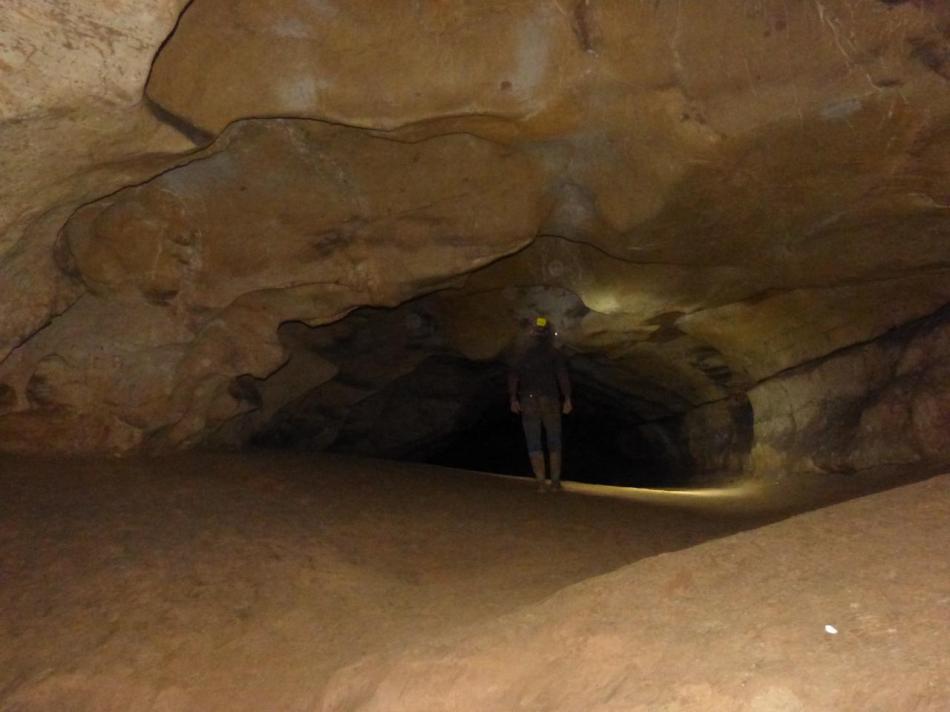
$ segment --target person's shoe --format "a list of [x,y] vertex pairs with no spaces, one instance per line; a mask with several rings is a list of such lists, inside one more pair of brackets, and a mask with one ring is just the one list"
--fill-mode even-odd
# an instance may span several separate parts
[[548,491],[548,487],[544,481],[537,481],[537,492],[541,493],[545,493]]
[[552,481],[550,487],[550,491],[555,492],[562,492],[562,486],[560,481]]

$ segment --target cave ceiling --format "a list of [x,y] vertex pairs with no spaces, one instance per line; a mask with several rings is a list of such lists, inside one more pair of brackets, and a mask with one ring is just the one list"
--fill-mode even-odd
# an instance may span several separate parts
[[[0,153],[0,305],[0,443],[51,437],[65,449],[173,448],[202,442],[216,432],[244,433],[310,393],[310,412],[333,410],[335,421],[436,354],[491,362],[503,356],[524,316],[544,310],[584,377],[630,397],[644,419],[685,412],[933,313],[950,300],[950,9],[933,2],[747,0],[697,3],[590,0],[461,0],[449,3],[214,0],[95,3],[78,0],[57,11],[54,3],[16,1],[0,7]],[[345,348],[358,324],[374,336],[362,347]]]

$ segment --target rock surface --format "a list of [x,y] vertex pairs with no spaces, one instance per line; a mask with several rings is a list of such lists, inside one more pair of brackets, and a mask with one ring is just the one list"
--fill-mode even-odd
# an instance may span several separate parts
[[[382,654],[336,677],[329,697],[348,710],[373,702],[399,710],[401,702],[386,697],[396,674],[406,671],[408,709],[439,710],[458,692],[458,709],[516,709],[520,693],[544,687],[544,693],[525,699],[537,708],[559,692],[585,694],[594,704],[619,668],[654,677],[643,685],[644,694],[682,693],[678,709],[704,711],[725,699],[742,702],[780,687],[783,699],[822,703],[853,692],[855,705],[839,704],[832,709],[908,709],[909,695],[919,691],[918,709],[946,690],[946,675],[929,689],[927,674],[942,662],[946,672],[947,477],[722,539],[829,499],[829,483],[813,481],[820,499],[803,504],[784,490],[762,501],[741,490],[738,497],[691,497],[676,493],[659,502],[649,493],[568,484],[564,496],[537,496],[530,482],[418,465],[309,454],[213,454],[192,452],[161,458],[0,458],[0,708],[5,712],[240,712],[317,710],[334,673],[375,653]],[[463,657],[478,664],[466,674],[479,676],[506,662],[497,686],[464,692],[465,673],[434,704],[411,704],[453,680],[436,674],[421,688],[419,674],[444,671]],[[866,492],[868,478],[838,477],[835,484]],[[482,654],[470,647],[473,626],[484,626]],[[483,663],[492,652],[507,656],[515,649],[526,654]],[[827,623],[840,629],[834,640],[822,631]],[[430,659],[443,651],[449,656],[441,667]],[[798,684],[817,665],[812,684]]]
[[[628,3],[619,1],[464,0],[396,9],[375,2],[211,0],[100,3],[7,2],[0,11],[0,144],[5,166],[0,189],[0,450],[90,452],[169,449],[253,437],[285,407],[304,399],[322,410],[321,378],[278,376],[294,356],[277,334],[281,323],[328,324],[356,309],[422,299],[438,324],[439,349],[455,358],[497,359],[532,308],[550,312],[581,376],[602,393],[616,392],[650,431],[676,435],[700,470],[860,469],[879,460],[908,462],[944,459],[948,396],[938,357],[907,367],[929,385],[902,390],[891,346],[904,324],[946,317],[950,170],[949,9],[943,3],[824,0],[817,2]],[[338,422],[360,398],[336,376],[322,387]],[[260,411],[260,381],[274,375],[283,395]],[[377,392],[406,370],[382,368],[368,376]],[[860,344],[865,381],[838,356]],[[828,437],[827,454],[806,454],[812,431]],[[410,363],[414,354],[390,349],[394,363]],[[947,359],[945,339],[927,342]]]
[[[189,453],[150,459],[44,459],[0,456],[0,709],[4,712],[242,712],[314,710],[331,673],[370,651],[425,638],[445,629],[492,618],[547,596],[563,586],[649,556],[761,523],[763,514],[718,518],[599,497],[538,498],[527,482],[404,463],[377,462],[315,454],[249,455]],[[559,528],[570,534],[552,558],[549,534]]]
[[81,291],[55,263],[53,248],[58,231],[78,206],[146,178],[170,163],[169,156],[185,152],[194,144],[155,118],[142,101],[145,83],[159,45],[173,28],[185,0],[119,0],[107,4],[77,0],[65,3],[46,0],[11,0],[0,7],[0,183],[0,307],[5,315],[0,323],[0,362],[17,346],[75,301]]
[[410,650],[371,657],[335,675],[321,709],[354,712],[417,710],[583,710],[769,712],[805,710],[943,710],[950,693],[945,641],[950,634],[946,583],[950,570],[945,554],[950,538],[950,478],[946,477],[841,504],[766,527],[642,561],[609,574],[568,587],[544,601],[470,632],[444,636]]
[[[78,211],[63,231],[61,252],[88,292],[83,304],[18,351],[7,362],[14,390],[29,392],[29,383],[57,381],[33,407],[76,411],[133,425],[168,446],[178,445],[248,408],[233,392],[231,381],[242,374],[269,375],[286,360],[277,338],[277,326],[290,319],[319,323],[336,320],[360,304],[395,304],[523,245],[545,206],[527,159],[471,136],[448,136],[419,144],[394,142],[320,124],[285,121],[238,126],[223,139],[226,146],[142,186],[129,189]],[[127,359],[123,369],[104,370],[103,359]],[[41,364],[50,358],[61,364],[56,374],[46,375]],[[88,441],[86,448],[97,451],[111,443]],[[463,174],[454,169],[459,163],[470,167]],[[96,326],[109,313],[108,325]]]

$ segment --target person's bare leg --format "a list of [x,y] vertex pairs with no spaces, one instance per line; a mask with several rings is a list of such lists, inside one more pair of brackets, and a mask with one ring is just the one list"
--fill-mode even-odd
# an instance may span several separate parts
[[539,490],[544,491],[545,487],[545,460],[543,451],[529,453],[532,468]]
[[549,455],[550,465],[550,470],[551,486],[552,490],[557,491],[561,489],[561,478],[562,452],[558,450],[556,451],[551,451]]
[[547,440],[549,451],[549,468],[550,486],[551,490],[556,491],[560,489],[561,468],[562,464],[561,429],[561,404],[556,399],[546,398],[540,401],[540,412]]

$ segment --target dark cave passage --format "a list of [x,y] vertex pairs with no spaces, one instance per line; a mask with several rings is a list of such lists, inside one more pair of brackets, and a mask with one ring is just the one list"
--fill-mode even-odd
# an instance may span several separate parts
[[[671,458],[669,454],[641,435],[630,423],[630,416],[617,405],[609,407],[579,392],[575,397],[575,409],[570,415],[562,416],[562,432],[564,465],[563,478],[570,481],[621,486],[676,486],[689,477]],[[455,431],[427,449],[425,454],[414,453],[408,458],[439,465],[503,474],[530,477],[531,471],[519,416],[509,412],[502,392],[493,407],[484,409],[467,427]]]
[[[525,477],[532,477],[521,419],[509,410],[507,390],[508,364],[516,359],[532,314],[551,314],[558,349],[565,358],[573,392],[574,411],[563,417],[563,480],[628,487],[677,487],[692,484],[709,473],[736,469],[732,455],[742,457],[751,447],[753,418],[747,397],[698,418],[691,417],[697,402],[714,402],[732,383],[704,384],[710,370],[710,350],[686,340],[681,347],[694,364],[688,370],[645,349],[637,365],[577,346],[582,321],[592,315],[572,292],[536,285],[507,292],[513,313],[473,328],[464,317],[450,318],[451,310],[438,294],[390,308],[363,308],[332,324],[315,327],[296,321],[284,323],[277,333],[289,357],[283,366],[266,378],[242,377],[232,388],[248,406],[247,414],[224,430],[220,442],[229,447],[329,452]],[[460,329],[474,328],[469,350],[456,345]],[[478,344],[492,341],[485,357],[477,358]]]
[[[502,360],[474,361],[443,352],[423,358],[405,374],[373,387],[374,370],[354,359],[332,379],[293,399],[244,441],[249,449],[318,450],[408,462],[420,462],[461,469],[527,477],[532,476],[520,417],[510,412],[507,401],[506,380],[507,367]],[[562,417],[563,447],[563,480],[621,486],[676,486],[686,483],[691,473],[675,429],[677,419],[651,423],[648,437],[642,429],[644,404],[630,395],[607,388],[577,369],[573,369],[574,411]]]

